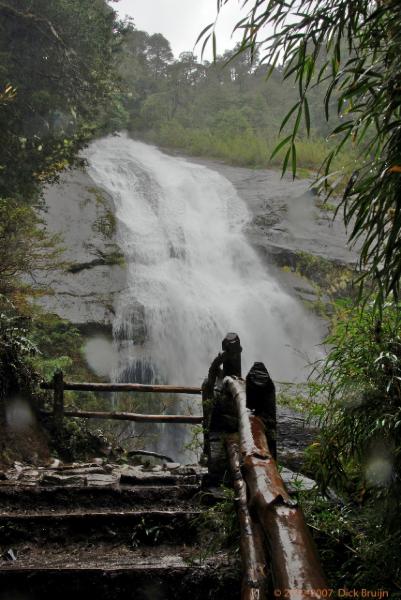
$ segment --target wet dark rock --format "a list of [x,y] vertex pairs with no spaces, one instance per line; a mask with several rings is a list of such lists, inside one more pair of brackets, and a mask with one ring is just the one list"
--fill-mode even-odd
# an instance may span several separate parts
[[145,308],[141,303],[132,301],[132,298],[126,298],[123,294],[119,303],[119,319],[114,325],[114,336],[117,341],[122,342],[126,340],[133,342],[137,345],[141,345],[146,341],[147,335],[147,329],[145,315]]
[[276,225],[282,220],[279,214],[270,212],[272,213],[260,214],[254,217],[252,221],[252,225],[259,227],[263,229],[272,227]]
[[16,561],[17,559],[17,558],[13,549],[9,548],[3,555],[3,559],[7,561]]
[[85,476],[79,475],[73,475],[51,474],[47,474],[42,477],[41,482],[42,485],[59,485],[63,486],[68,485],[87,485],[87,480]]
[[195,475],[199,474],[201,470],[199,467],[193,466],[182,466],[178,468],[177,467],[176,472],[180,475],[186,475],[184,476],[191,475]]
[[306,492],[315,489],[317,484],[314,480],[301,474],[284,467],[285,468],[280,469],[280,474],[287,488],[290,493]]
[[119,263],[117,242],[114,231],[106,231],[101,227],[94,226],[115,212],[112,200],[103,190],[99,190],[91,179],[84,171],[76,170],[63,174],[60,184],[49,186],[45,192],[45,201],[47,209],[45,216],[48,232],[61,234],[65,250],[62,259],[69,265],[63,273],[58,271],[34,273],[34,285],[52,290],[51,294],[42,296],[36,300],[48,312],[53,312],[77,325],[93,323],[110,327],[113,320],[114,297],[125,287],[125,267]]
[[163,466],[165,470],[169,470],[170,471],[178,469],[181,466],[180,463],[172,462],[168,462],[163,465]]
[[75,263],[68,267],[67,271],[74,274],[74,273],[78,273],[82,271],[87,269],[91,269],[97,266],[108,264],[107,263],[105,258],[98,258],[91,261],[82,263]]
[[112,339],[113,336],[112,325],[111,323],[102,323],[90,321],[84,323],[76,324],[77,329],[79,330],[81,334],[88,338],[99,337],[103,337],[107,339]]
[[97,474],[91,473],[86,476],[87,485],[94,486],[112,486],[119,482],[119,477],[111,474]]
[[287,407],[278,406],[278,432],[277,437],[278,459],[279,464],[284,466],[297,473],[302,473],[305,471],[304,466],[304,452],[307,447],[315,441],[318,433],[318,428],[307,422],[305,416]]

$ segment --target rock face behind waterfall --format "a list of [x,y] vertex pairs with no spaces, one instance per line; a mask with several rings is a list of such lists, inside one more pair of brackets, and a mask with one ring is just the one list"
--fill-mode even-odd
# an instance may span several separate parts
[[62,260],[66,263],[64,271],[35,274],[35,283],[46,288],[48,293],[39,298],[39,303],[49,312],[53,312],[81,327],[90,331],[102,329],[110,332],[114,316],[114,298],[125,288],[125,268],[122,254],[116,242],[116,226],[113,201],[104,190],[99,189],[87,173],[78,170],[63,175],[60,184],[49,187],[45,193],[46,214],[45,219],[48,230],[61,235],[61,244],[64,249]]

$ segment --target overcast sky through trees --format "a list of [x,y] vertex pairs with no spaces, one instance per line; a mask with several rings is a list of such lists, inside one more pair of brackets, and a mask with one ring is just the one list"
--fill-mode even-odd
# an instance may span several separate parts
[[[156,33],[162,33],[170,42],[174,54],[177,58],[181,52],[192,50],[197,37],[204,27],[213,21],[216,15],[216,0],[120,0],[114,7],[122,18],[127,15],[132,17],[137,28],[146,31],[151,34]],[[219,53],[234,46],[241,36],[238,31],[233,38],[231,35],[234,25],[245,12],[241,10],[239,1],[234,0],[222,9],[216,31],[218,42],[217,49]],[[204,58],[211,59],[211,48],[205,54]],[[195,49],[195,53],[200,57],[201,45]]]

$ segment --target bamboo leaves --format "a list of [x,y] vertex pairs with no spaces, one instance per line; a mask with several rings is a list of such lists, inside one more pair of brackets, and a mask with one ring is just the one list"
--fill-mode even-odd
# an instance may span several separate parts
[[[401,222],[398,211],[401,188],[401,172],[398,168],[401,154],[401,16],[398,0],[388,0],[382,3],[365,0],[245,0],[244,5],[250,5],[250,13],[236,25],[244,32],[240,52],[258,50],[271,76],[281,64],[283,80],[295,80],[299,99],[283,118],[280,131],[286,136],[277,145],[271,157],[283,151],[283,174],[290,167],[294,178],[297,170],[297,141],[302,132],[300,123],[304,122],[307,137],[313,130],[310,107],[314,86],[325,86],[325,97],[322,110],[327,121],[335,116],[341,121],[333,127],[319,176],[329,196],[333,191],[329,184],[333,161],[344,147],[352,145],[358,159],[350,170],[358,175],[350,178],[343,198],[345,222],[352,225],[351,240],[359,239],[361,243],[360,268],[377,286],[378,299],[400,294],[401,256]],[[219,8],[229,0],[220,0]]]

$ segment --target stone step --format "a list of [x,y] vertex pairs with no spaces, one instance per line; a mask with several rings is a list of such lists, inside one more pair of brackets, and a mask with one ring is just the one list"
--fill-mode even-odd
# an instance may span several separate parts
[[144,465],[133,465],[125,464],[121,465],[111,464],[99,465],[95,464],[81,465],[61,465],[54,467],[30,467],[21,463],[15,463],[14,467],[2,473],[0,480],[0,490],[7,487],[18,488],[27,488],[40,486],[45,487],[68,487],[72,486],[105,487],[114,487],[118,485],[142,485],[146,486],[153,485],[193,485],[200,484],[205,473],[205,469],[196,465],[180,465],[176,463],[168,463],[151,467]]
[[39,547],[28,544],[19,547],[14,552],[16,560],[0,562],[0,572],[21,570],[22,571],[31,570],[48,572],[53,570],[72,571],[92,570],[99,571],[111,571],[123,568],[130,569],[163,569],[172,567],[179,568],[187,568],[191,566],[201,566],[214,560],[211,556],[207,559],[203,558],[195,545],[162,544],[138,548],[134,545],[99,543],[95,546],[89,542],[74,544],[69,541],[62,545],[51,543],[45,546]]
[[27,488],[18,486],[0,486],[0,512],[21,511],[35,512],[50,511],[56,507],[59,511],[74,511],[78,505],[82,510],[89,509],[98,510],[132,510],[138,507],[145,506],[162,507],[191,506],[200,490],[200,485],[157,485],[123,486],[119,485],[111,487],[73,485],[75,486],[32,486]]
[[8,547],[14,549],[18,545],[29,544],[35,547],[58,543],[63,545],[66,539],[68,543],[79,544],[96,544],[104,542],[110,542],[129,545],[152,545],[175,541],[179,543],[189,542],[196,538],[196,530],[195,519],[200,513],[194,510],[156,510],[152,507],[148,510],[135,510],[119,512],[109,510],[101,511],[85,511],[77,507],[75,511],[62,512],[55,510],[51,512],[10,512],[0,513],[0,529],[1,533],[0,548],[5,553]]
[[51,544],[39,548],[28,545],[16,549],[16,560],[0,564],[0,599],[17,598],[39,598],[43,600],[71,598],[78,600],[96,596],[97,600],[125,599],[130,600],[163,600],[188,598],[192,600],[227,597],[234,600],[240,599],[240,569],[236,559],[223,552],[207,557],[201,548],[189,545],[170,545],[162,544],[156,547],[135,548],[119,544],[84,544],[74,545],[67,543],[62,546]]
[[201,546],[204,534],[198,524],[203,502],[213,504],[216,500],[212,491],[201,493],[204,476],[202,468],[176,467],[147,469],[142,467],[89,464],[36,469],[17,464],[14,469],[8,471],[0,481],[0,600],[81,600],[95,596],[97,600],[154,600],[190,598],[196,600],[226,597],[240,599],[240,568],[237,556],[233,557],[223,550],[213,553]]

